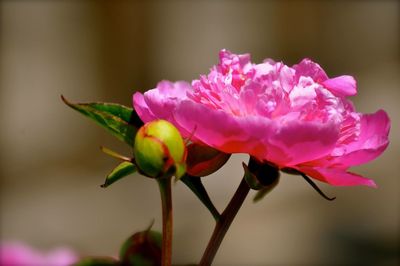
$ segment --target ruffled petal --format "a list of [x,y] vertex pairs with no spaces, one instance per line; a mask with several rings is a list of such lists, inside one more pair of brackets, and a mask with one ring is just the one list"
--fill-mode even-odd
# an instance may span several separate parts
[[356,95],[357,91],[356,87],[356,83],[355,79],[351,76],[347,75],[343,75],[343,76],[336,77],[331,79],[328,79],[320,83],[324,86],[324,87],[328,89],[334,94],[338,96],[351,96]]
[[297,81],[301,76],[310,77],[316,82],[322,82],[328,79],[328,77],[325,72],[320,66],[320,65],[307,58],[305,58],[298,64],[293,66],[293,70],[294,68],[296,72]]
[[136,111],[144,123],[157,119],[164,119],[175,125],[181,132],[184,137],[188,137],[192,134],[179,126],[174,119],[173,115],[174,111],[180,103],[183,100],[187,99],[187,93],[193,89],[190,84],[184,81],[180,81],[173,83],[169,81],[162,81],[157,84],[157,88],[147,91],[144,95],[138,92],[133,95],[133,104]]
[[343,148],[345,150],[343,155],[335,157],[334,156],[330,163],[348,167],[362,164],[374,159],[378,156],[385,150],[389,143],[388,136],[390,128],[390,120],[386,112],[382,110],[380,110],[373,114],[366,114],[362,115],[360,123],[360,134],[358,137],[357,141],[351,142]]
[[178,125],[190,132],[195,132],[194,136],[199,140],[208,145],[218,149],[219,148],[224,147],[223,151],[228,153],[237,152],[241,152],[240,147],[235,147],[235,145],[230,146],[225,144],[232,142],[238,142],[243,143],[247,141],[250,136],[248,136],[235,118],[235,117],[220,110],[211,109],[206,106],[190,101],[183,101],[179,106],[174,114],[174,117]]
[[344,169],[334,168],[310,167],[299,167],[296,169],[311,177],[334,186],[348,186],[363,185],[375,188],[378,187],[372,179],[365,178],[359,175],[352,173],[348,172]]
[[250,54],[240,54],[238,55],[234,54],[228,50],[224,49],[222,49],[219,53],[220,64],[219,65],[223,70],[224,71],[229,71],[229,69],[234,69],[232,70],[241,72],[242,70],[245,71],[249,68],[249,65],[251,65],[250,60]]
[[277,163],[283,163],[289,159],[288,155],[283,153],[278,147],[272,144],[268,143],[270,138],[277,130],[277,124],[271,120],[267,118],[255,116],[249,116],[243,117],[230,115],[221,110],[210,109],[203,105],[190,101],[183,101],[177,109],[174,115],[174,119],[179,127],[184,129],[188,132],[194,132],[193,140],[199,141],[226,153],[247,153],[261,160],[266,160]]
[[243,117],[230,115],[220,110],[214,110],[207,108],[200,104],[189,101],[185,101],[180,104],[175,113],[174,118],[179,127],[183,128],[189,132],[195,132],[194,137],[199,141],[227,153],[248,153],[262,160],[266,160],[281,166],[289,166],[312,160],[329,154],[335,145],[338,136],[337,127],[333,122],[329,123],[306,122],[297,120],[288,122],[272,120],[264,117],[250,116]]
[[187,98],[186,93],[191,90],[190,84],[183,81],[180,81],[173,83],[169,81],[162,81],[157,84],[157,88],[152,90],[147,91],[144,95],[144,99],[147,105],[156,118],[163,119],[170,121],[172,119],[172,115],[173,111],[179,103]]
[[272,135],[270,139],[270,142],[281,149],[284,153],[289,155],[290,159],[286,162],[286,166],[290,166],[317,159],[330,154],[336,143],[338,138],[338,127],[334,121],[327,122],[325,123],[313,121],[300,121],[297,119],[292,119],[289,121],[279,121],[280,127],[279,131]]

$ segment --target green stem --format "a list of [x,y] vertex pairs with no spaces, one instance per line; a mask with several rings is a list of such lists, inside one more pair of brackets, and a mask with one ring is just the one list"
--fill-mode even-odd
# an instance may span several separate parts
[[171,181],[171,176],[166,178],[161,178],[157,179],[159,186],[161,198],[162,206],[162,219],[163,223],[162,234],[162,266],[171,266],[172,258],[172,235],[173,231],[172,204]]
[[243,203],[249,192],[250,188],[246,182],[244,177],[232,198],[227,206],[217,221],[212,235],[210,239],[207,247],[204,253],[199,265],[204,266],[212,265],[211,264],[224,237]]

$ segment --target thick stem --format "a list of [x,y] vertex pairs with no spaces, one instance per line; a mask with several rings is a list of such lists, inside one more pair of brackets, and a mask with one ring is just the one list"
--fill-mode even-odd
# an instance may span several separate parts
[[210,239],[207,247],[204,253],[199,265],[204,266],[212,265],[211,264],[223,239],[238,211],[242,205],[245,199],[248,194],[250,189],[244,178],[243,178],[241,182],[234,195],[216,223],[213,233]]
[[157,179],[159,186],[162,204],[162,219],[163,223],[162,234],[162,257],[161,261],[163,266],[170,266],[172,259],[172,240],[173,228],[172,205],[171,181],[171,176],[167,178],[161,178]]

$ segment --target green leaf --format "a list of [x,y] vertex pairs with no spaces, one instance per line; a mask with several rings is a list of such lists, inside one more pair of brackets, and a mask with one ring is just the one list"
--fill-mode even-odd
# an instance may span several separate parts
[[97,110],[105,112],[113,115],[118,117],[124,121],[128,123],[129,123],[133,110],[133,109],[123,105],[112,103],[102,103],[94,102],[96,103],[92,103],[82,104],[84,105],[88,105]]
[[187,174],[180,179],[188,188],[192,190],[192,191],[200,200],[210,212],[216,221],[220,218],[220,214],[212,202],[200,178],[200,177],[191,176]]
[[101,187],[105,188],[122,178],[135,172],[136,172],[136,167],[133,163],[129,162],[121,162],[117,167],[112,170],[110,174],[108,174],[104,183]]
[[100,146],[101,151],[110,156],[116,159],[124,161],[131,162],[132,160],[131,158],[124,156],[110,149],[103,146]]
[[120,265],[118,261],[112,258],[104,257],[92,258],[88,257],[90,258],[85,258],[74,264],[72,265],[75,266],[115,266]]
[[122,105],[111,103],[76,103],[76,104],[68,102],[62,95],[61,97],[65,104],[93,120],[102,127],[106,128],[109,132],[120,140],[132,146],[133,144],[134,137],[138,129],[130,123],[130,119],[135,113],[132,108],[127,107]]
[[242,165],[244,169],[244,177],[247,183],[251,189],[255,190],[259,190],[263,188],[264,187],[258,179],[256,175],[253,174],[245,163],[242,163]]
[[279,177],[277,177],[271,185],[265,186],[261,189],[257,191],[256,195],[254,196],[253,201],[255,203],[259,201],[265,197],[272,189],[276,187],[276,186],[279,182]]

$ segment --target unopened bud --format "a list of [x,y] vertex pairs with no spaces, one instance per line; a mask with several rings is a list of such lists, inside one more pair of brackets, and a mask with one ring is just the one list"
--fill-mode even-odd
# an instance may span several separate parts
[[171,174],[179,178],[184,175],[186,168],[185,162],[186,158],[186,146],[178,130],[170,122],[163,120],[156,120],[145,124],[145,125],[140,128],[136,135],[134,145],[134,157],[137,165],[141,172],[150,177],[156,178]]
[[211,174],[215,172],[223,166],[227,162],[230,157],[230,154],[225,153],[215,149],[209,146],[202,145],[195,143],[191,143],[187,148],[188,152],[187,161],[187,171],[189,175],[200,177],[206,176]]
[[122,265],[161,265],[161,253],[162,237],[161,233],[155,231],[149,230],[136,233],[127,239],[123,245],[120,251],[120,261]]
[[276,166],[268,162],[262,162],[252,157],[251,156],[248,166],[243,163],[245,174],[245,179],[250,188],[258,191],[256,195],[252,201],[256,202],[260,200],[268,193],[278,184],[280,175],[279,170]]

